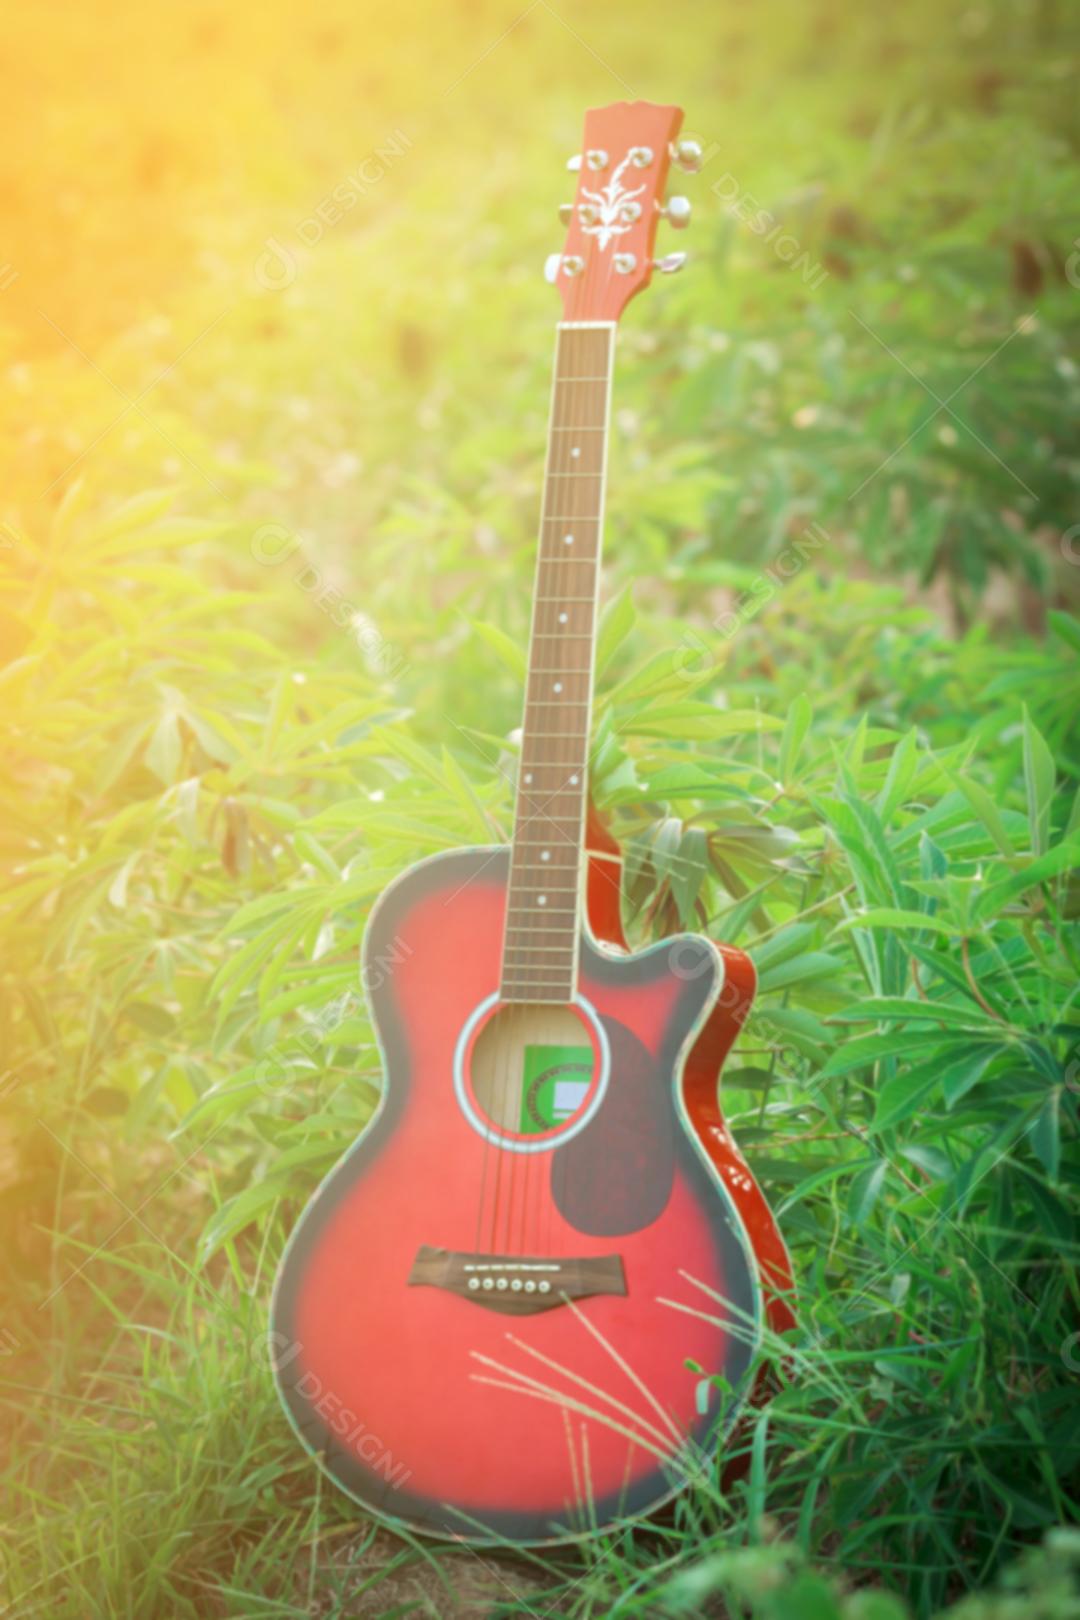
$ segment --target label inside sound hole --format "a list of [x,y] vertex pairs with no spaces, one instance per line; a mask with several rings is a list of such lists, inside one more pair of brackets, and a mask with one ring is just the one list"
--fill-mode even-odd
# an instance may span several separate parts
[[545,1045],[525,1045],[524,1054],[521,1119],[519,1127],[521,1134],[539,1134],[552,1130],[572,1117],[584,1103],[593,1079],[594,1055],[590,1046]]

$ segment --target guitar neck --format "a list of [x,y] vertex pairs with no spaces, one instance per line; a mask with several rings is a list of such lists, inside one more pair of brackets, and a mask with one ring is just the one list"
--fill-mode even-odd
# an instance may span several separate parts
[[558,326],[550,424],[531,630],[520,763],[502,965],[501,997],[508,1002],[566,1002],[572,998],[577,977],[582,860],[610,396],[615,337],[615,322],[564,322]]

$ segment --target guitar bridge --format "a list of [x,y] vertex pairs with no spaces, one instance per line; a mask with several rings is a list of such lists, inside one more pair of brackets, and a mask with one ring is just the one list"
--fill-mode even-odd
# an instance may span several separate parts
[[408,1286],[437,1286],[486,1308],[513,1315],[524,1315],[552,1309],[569,1301],[600,1295],[627,1295],[622,1258],[617,1254],[585,1258],[521,1256],[459,1252],[423,1245],[418,1249],[408,1279]]

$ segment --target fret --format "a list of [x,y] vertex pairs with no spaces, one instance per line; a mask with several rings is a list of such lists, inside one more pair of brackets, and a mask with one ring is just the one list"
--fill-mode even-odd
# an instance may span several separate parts
[[[527,767],[527,774],[534,775],[536,770],[551,768],[562,771],[569,770],[578,770],[582,769],[582,761],[578,758],[567,760],[551,760],[547,759],[535,760],[530,759],[523,762]],[[563,783],[561,788],[556,790],[556,793],[572,788],[576,789],[578,784],[567,781]],[[524,782],[525,787],[532,785]]]
[[504,1001],[514,1000],[515,1006],[522,1006],[526,1003],[539,1008],[558,1008],[565,1005],[573,994],[573,980],[569,981],[566,996],[536,996],[528,985],[508,985],[504,992]]
[[[541,894],[578,894],[578,885],[574,883],[552,883],[551,887],[543,883],[521,883],[520,877],[510,879],[510,903],[513,907],[513,891]],[[548,907],[542,907],[545,911]]]
[[508,980],[502,991],[503,1000],[526,1003],[565,1005],[573,996],[573,968],[569,963],[558,981],[548,982],[538,982],[525,978]]
[[575,738],[580,739],[583,734],[579,731],[546,731],[542,734],[545,739],[558,739]]
[[[527,708],[558,709],[583,706],[588,707],[591,700],[587,698],[578,699],[564,698],[550,699],[528,698],[526,702]],[[559,734],[546,731],[542,735],[550,736]]]
[[[511,933],[523,933],[532,938],[536,933],[534,912],[553,922],[565,914],[576,918],[577,904],[562,907],[548,908],[541,908],[530,906],[526,908],[509,904],[507,908],[506,932]],[[529,918],[528,922],[517,922],[512,919],[515,912],[519,915],[526,914]],[[528,949],[528,946],[514,946],[515,949]],[[554,930],[545,930],[549,933]]]
[[557,375],[557,383],[576,382],[600,382],[607,383],[608,379],[605,375],[595,376],[583,376]]
[[[577,826],[581,820],[580,814],[551,816],[545,807],[564,797],[568,790],[561,786],[554,789],[540,789],[547,795],[538,807],[531,805],[525,794],[519,795],[518,803],[519,815],[524,828],[525,824],[531,821],[534,825],[532,830],[548,838],[549,834],[548,829],[556,826],[561,822]],[[571,846],[571,839],[567,834],[559,833],[555,835],[567,846]],[[581,799],[575,788],[573,792],[575,799]],[[572,847],[576,847],[576,841]]]
[[[547,862],[539,862],[533,857],[529,857],[526,861],[519,863],[521,871],[527,869],[540,873],[554,872],[563,875],[574,863],[566,860],[560,861],[554,858]],[[555,846],[557,853],[569,857],[576,855],[576,841],[565,840]],[[545,848],[550,854],[550,842],[538,839],[530,841],[530,848]]]
[[573,825],[578,826],[581,822],[581,815],[543,815],[538,817],[538,820],[545,821],[550,821],[553,827],[557,821],[573,821]]
[[527,979],[543,988],[552,987],[555,983],[563,983],[573,963],[539,962],[534,964],[519,962],[510,970],[516,979]]
[[559,425],[553,425],[551,431],[556,433],[563,432],[578,432],[601,433],[606,432],[606,424],[585,426]]
[[[517,983],[527,983],[543,990],[554,990],[557,986],[566,985],[566,992],[564,999],[569,1000],[572,993],[572,985],[574,966],[573,957],[562,963],[537,964],[517,963],[506,967],[507,976]],[[546,972],[538,971],[546,967],[551,971]]]

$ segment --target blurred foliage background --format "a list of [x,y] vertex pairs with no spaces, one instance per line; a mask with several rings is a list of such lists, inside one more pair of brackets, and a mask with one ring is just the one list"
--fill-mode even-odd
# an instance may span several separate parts
[[[1053,0],[922,0],[883,12],[828,0],[669,5],[451,3],[444,6],[147,7],[111,0],[92,10],[54,3],[7,18],[0,179],[0,411],[8,451],[0,503],[0,1107],[0,1407],[11,1512],[2,1534],[7,1615],[126,1617],[550,1613],[881,1617],[1075,1616],[1077,1412],[1078,776],[1080,516],[1075,339],[1080,311],[1075,12]],[[680,103],[705,150],[686,269],[634,302],[620,336],[593,790],[628,851],[627,920],[641,941],[690,922],[755,953],[762,995],[731,1066],[726,1103],[797,1255],[803,1315],[790,1385],[747,1435],[746,1480],[683,1498],[670,1522],[540,1563],[402,1547],[321,1488],[278,1413],[260,1342],[272,1269],[296,1211],[375,1106],[380,1072],[358,983],[357,947],[370,901],[403,866],[434,849],[507,837],[555,303],[542,277],[585,107],[634,96]]]

